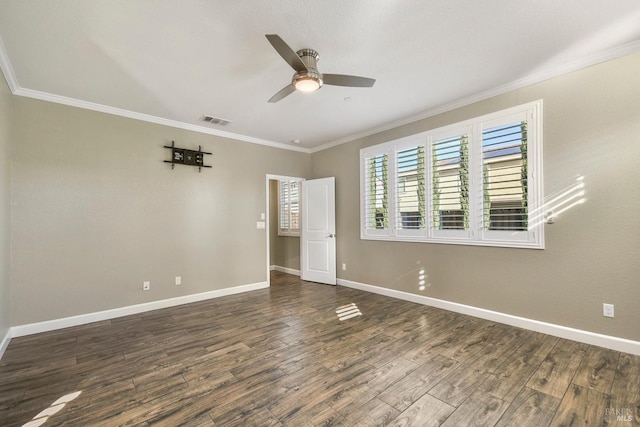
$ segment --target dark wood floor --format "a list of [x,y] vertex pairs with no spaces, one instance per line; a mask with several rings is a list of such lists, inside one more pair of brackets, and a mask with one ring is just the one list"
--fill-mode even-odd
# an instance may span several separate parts
[[[472,426],[640,426],[640,357],[549,336],[450,312],[351,289],[302,282],[296,277],[274,272],[271,288],[12,340],[0,364],[0,426],[23,426],[63,396],[82,392],[49,418],[44,426],[116,426],[120,425],[205,426]],[[362,315],[340,321],[335,308],[355,302]]]

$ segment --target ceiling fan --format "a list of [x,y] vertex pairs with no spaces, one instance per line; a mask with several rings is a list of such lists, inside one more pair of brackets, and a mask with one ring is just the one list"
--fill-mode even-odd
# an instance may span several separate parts
[[295,71],[291,83],[282,89],[269,99],[268,103],[274,103],[279,101],[292,93],[296,90],[303,92],[312,92],[321,88],[323,84],[340,86],[357,87],[371,87],[375,84],[375,79],[350,75],[334,74],[321,74],[317,68],[317,63],[319,59],[319,55],[315,50],[309,49],[302,49],[296,52],[284,42],[282,38],[275,34],[269,34],[265,36],[280,55]]

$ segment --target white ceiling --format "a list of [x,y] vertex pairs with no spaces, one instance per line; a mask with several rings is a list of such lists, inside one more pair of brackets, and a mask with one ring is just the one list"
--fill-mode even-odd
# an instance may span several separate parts
[[[312,151],[353,139],[640,49],[640,0],[344,0],[340,1],[318,0],[0,0],[0,64],[13,93],[265,144]],[[294,93],[275,105],[266,101],[289,82],[293,72],[264,37],[272,33],[278,34],[295,50],[308,47],[320,52],[319,71],[377,78],[374,88],[325,86],[313,94]],[[204,114],[233,121],[223,128],[200,121]]]

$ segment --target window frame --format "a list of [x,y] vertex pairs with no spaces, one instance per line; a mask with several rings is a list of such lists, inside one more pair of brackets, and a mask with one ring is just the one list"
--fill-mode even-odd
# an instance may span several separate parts
[[[460,122],[369,147],[360,149],[360,217],[361,239],[471,245],[539,249],[544,249],[543,190],[543,169],[542,100],[535,101]],[[526,185],[526,204],[528,229],[523,231],[507,230],[485,230],[483,195],[484,187],[483,130],[520,120],[526,121],[527,130]],[[436,141],[467,134],[468,149],[469,207],[469,229],[436,229],[434,223],[433,200],[433,161],[432,144]],[[398,152],[423,145],[425,156],[425,177],[426,225],[423,230],[402,228],[401,213],[398,207],[399,177],[396,157]],[[367,228],[365,215],[366,210],[367,160],[380,155],[387,155],[388,160],[387,171],[388,227],[383,229]]]

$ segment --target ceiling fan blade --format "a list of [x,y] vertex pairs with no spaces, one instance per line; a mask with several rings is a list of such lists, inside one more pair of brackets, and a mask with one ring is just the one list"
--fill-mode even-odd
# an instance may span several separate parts
[[282,89],[273,96],[267,101],[270,103],[274,103],[279,101],[289,95],[295,91],[295,87],[293,84],[289,84]]
[[341,86],[356,87],[372,87],[376,80],[371,78],[362,77],[349,75],[333,74],[323,74],[322,76],[324,84],[331,85]]
[[282,38],[275,34],[267,34],[266,37],[271,44],[274,48],[287,63],[296,71],[305,71],[308,69],[304,63],[294,50],[286,44]]

